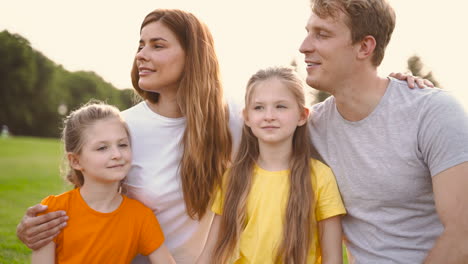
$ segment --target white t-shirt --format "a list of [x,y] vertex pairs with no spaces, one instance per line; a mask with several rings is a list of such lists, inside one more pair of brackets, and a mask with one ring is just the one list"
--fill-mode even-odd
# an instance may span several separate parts
[[[200,254],[206,241],[213,217],[213,213],[209,209],[200,221],[191,219],[187,214],[183,194],[180,176],[178,172],[183,149],[181,144],[186,122],[185,117],[177,118],[168,118],[153,112],[146,102],[142,102],[122,112],[130,130],[133,153],[132,167],[127,179],[128,196],[140,201],[153,210],[158,219],[165,236],[165,244],[173,255],[177,263],[193,263]],[[229,104],[230,119],[229,124],[235,149],[239,144],[243,121],[240,106]],[[146,258],[140,257],[132,263],[146,263]]]

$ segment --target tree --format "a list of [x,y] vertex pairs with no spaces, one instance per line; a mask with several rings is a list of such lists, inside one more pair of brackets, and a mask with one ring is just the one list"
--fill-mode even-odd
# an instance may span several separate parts
[[70,72],[55,63],[38,51],[32,48],[28,40],[17,34],[12,34],[5,30],[0,33],[0,125],[7,125],[12,133],[18,135],[49,137],[58,137],[60,133],[60,125],[62,117],[69,111],[58,111],[63,109],[72,110],[85,103],[92,98],[104,101],[117,106],[121,110],[128,108],[133,105],[131,90],[119,90],[93,72],[80,71],[76,72]]
[[420,57],[416,55],[412,55],[407,61],[408,69],[412,74],[412,75],[421,77],[430,81],[437,87],[441,87],[438,81],[436,80],[431,71],[425,74],[423,73],[424,65]]

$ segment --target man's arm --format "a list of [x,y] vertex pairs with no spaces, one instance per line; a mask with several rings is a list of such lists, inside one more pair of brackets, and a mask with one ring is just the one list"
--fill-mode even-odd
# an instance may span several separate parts
[[464,264],[468,262],[468,161],[446,170],[433,177],[433,183],[434,197],[437,211],[440,219],[444,227],[444,231],[437,240],[434,246],[430,251],[424,263],[425,264],[445,263],[446,264]]
[[61,229],[66,226],[67,217],[64,211],[57,211],[38,216],[36,214],[43,212],[47,209],[47,206],[39,204],[29,208],[17,227],[17,237],[28,247],[34,250],[38,249],[50,243],[54,237],[60,233]]

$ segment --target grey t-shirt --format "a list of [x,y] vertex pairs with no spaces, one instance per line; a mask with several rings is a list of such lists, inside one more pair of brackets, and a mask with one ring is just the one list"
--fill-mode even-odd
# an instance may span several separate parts
[[443,230],[442,225],[435,209],[431,177],[445,170],[468,160],[468,117],[462,107],[448,92],[438,89],[409,89],[406,82],[390,79],[390,84],[378,105],[370,115],[364,119],[356,122],[347,121],[337,112],[334,97],[312,107],[310,125],[313,144],[324,160],[333,170],[348,214],[343,218],[343,228],[348,249],[357,263],[421,263]]

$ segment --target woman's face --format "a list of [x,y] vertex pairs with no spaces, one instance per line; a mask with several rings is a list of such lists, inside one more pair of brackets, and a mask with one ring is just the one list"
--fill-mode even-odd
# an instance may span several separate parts
[[162,94],[176,94],[183,73],[185,62],[185,53],[176,36],[170,29],[160,22],[152,22],[143,27],[140,38],[138,51],[136,55],[136,63],[139,75],[139,80],[138,84],[140,88],[146,91],[155,92]]

